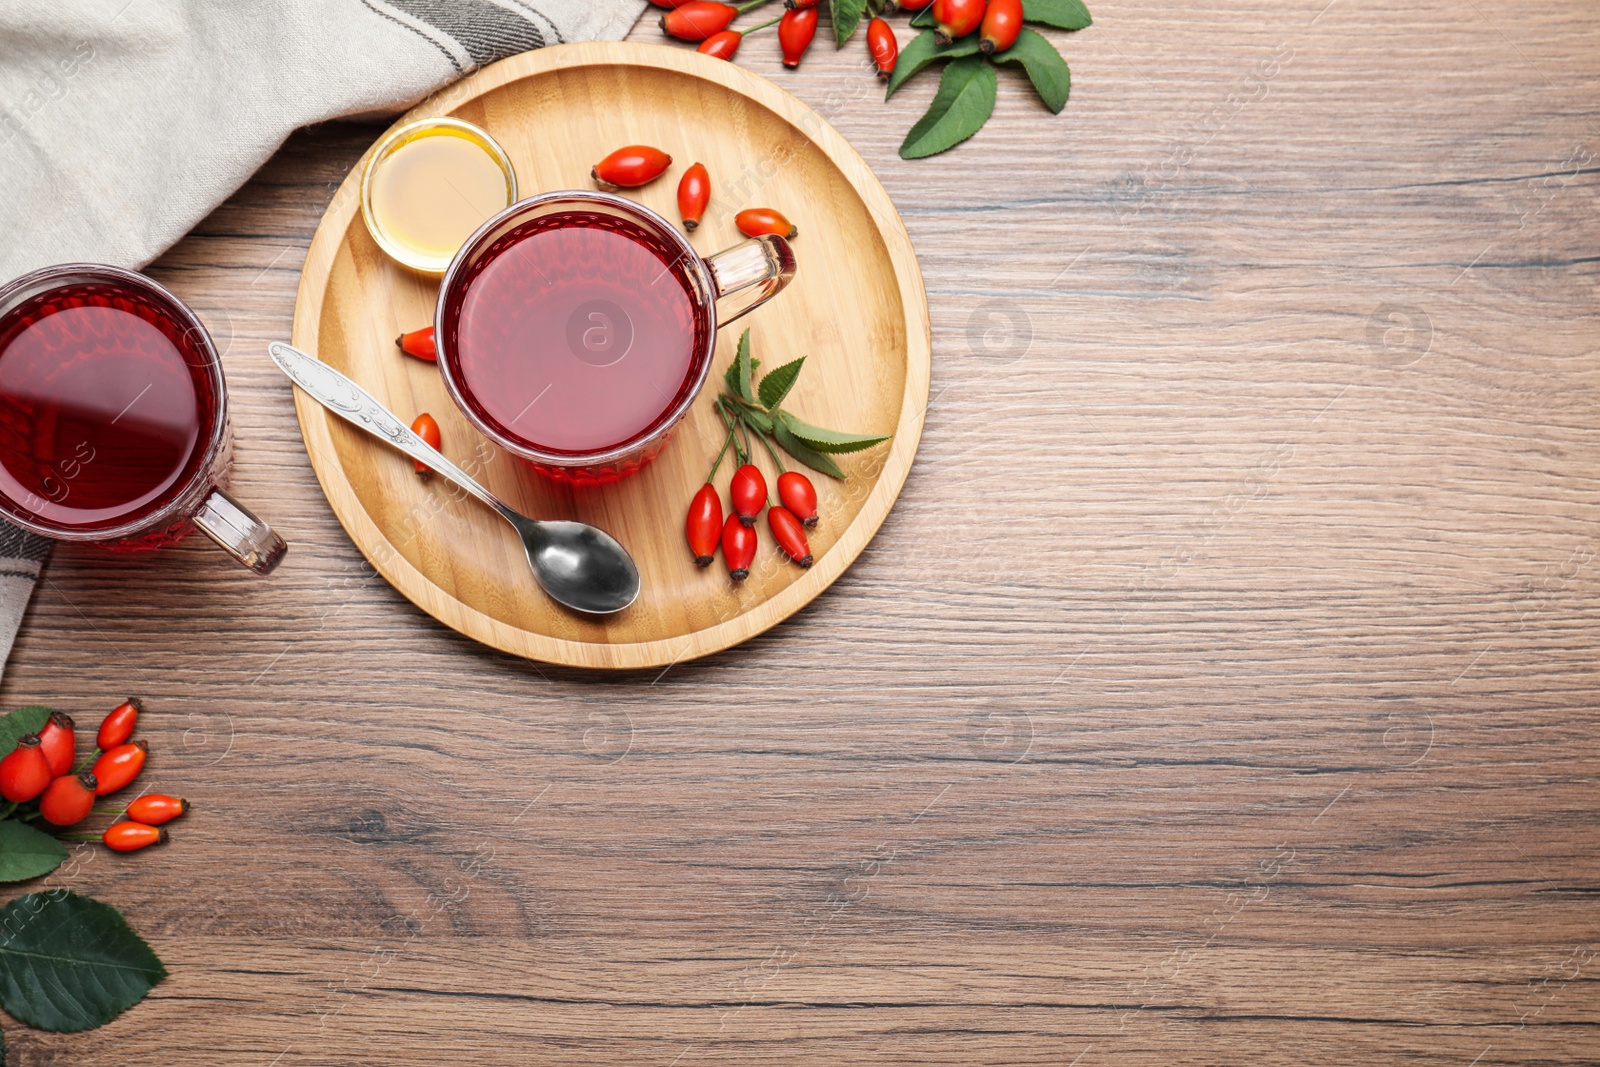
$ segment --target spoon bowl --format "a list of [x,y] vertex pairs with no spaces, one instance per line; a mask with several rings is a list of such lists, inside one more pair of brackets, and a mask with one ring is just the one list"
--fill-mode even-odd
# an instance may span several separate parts
[[624,548],[607,533],[592,525],[570,521],[538,522],[520,518],[515,522],[527,552],[530,564],[547,594],[568,608],[590,614],[610,614],[629,607],[639,595],[641,583],[636,565]]
[[575,521],[536,521],[512,509],[423,440],[355,382],[334,368],[287,344],[275,342],[268,346],[269,355],[293,382],[324,407],[354,425],[383,440],[448,479],[499,513],[518,532],[537,582],[553,600],[574,611],[598,616],[624,610],[637,599],[641,586],[638,566],[621,544],[600,528]]

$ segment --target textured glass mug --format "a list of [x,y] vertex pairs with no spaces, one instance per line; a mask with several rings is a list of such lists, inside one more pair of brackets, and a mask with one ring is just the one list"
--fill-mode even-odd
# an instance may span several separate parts
[[[452,400],[481,433],[540,472],[576,485],[613,482],[638,470],[656,456],[701,391],[709,374],[718,328],[750,312],[783,289],[795,275],[794,251],[781,236],[753,237],[709,258],[694,249],[676,226],[644,206],[618,195],[585,191],[557,191],[519,201],[493,217],[463,244],[443,277],[437,305],[435,329],[439,369]],[[592,450],[558,451],[509,429],[474,392],[470,374],[464,373],[457,339],[465,296],[489,259],[509,254],[539,220],[573,228],[605,228],[608,223],[642,229],[672,257],[662,273],[682,268],[675,276],[692,306],[694,347],[687,376],[665,407],[648,424],[620,443]],[[591,362],[576,349],[573,356]],[[559,222],[580,217],[586,222]]]
[[[288,550],[282,539],[224,491],[231,465],[231,437],[221,363],[209,334],[191,310],[163,286],[138,273],[110,266],[78,263],[41,268],[0,287],[0,383],[8,383],[0,415],[0,434],[7,435],[6,451],[15,457],[17,445],[57,431],[37,424],[41,420],[60,423],[61,404],[50,399],[30,404],[11,394],[5,359],[31,357],[43,378],[65,372],[70,361],[98,353],[94,345],[109,345],[130,362],[147,357],[152,375],[146,390],[154,387],[158,370],[170,388],[175,365],[154,353],[130,353],[118,336],[72,336],[70,345],[54,351],[42,342],[25,354],[10,352],[30,327],[64,311],[102,309],[134,314],[149,326],[161,331],[182,361],[185,384],[193,390],[197,437],[180,469],[144,500],[114,505],[127,511],[103,522],[71,522],[51,516],[49,504],[70,500],[73,480],[97,460],[130,463],[115,451],[115,434],[108,432],[145,393],[139,392],[117,416],[93,427],[94,443],[85,438],[68,456],[29,457],[47,468],[35,493],[8,471],[0,485],[0,517],[51,540],[105,545],[115,550],[151,550],[178,540],[197,527],[253,573],[270,574]],[[104,318],[113,333],[129,324]],[[60,326],[63,336],[83,327]]]

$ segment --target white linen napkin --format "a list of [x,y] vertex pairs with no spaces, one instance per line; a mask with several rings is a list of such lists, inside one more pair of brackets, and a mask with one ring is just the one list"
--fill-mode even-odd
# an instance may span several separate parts
[[[138,269],[153,260],[242,185],[297,127],[333,118],[396,113],[477,67],[505,56],[559,42],[623,38],[644,9],[644,0],[51,0],[0,0],[0,282],[46,264],[87,260]],[[0,522],[0,671],[45,554],[41,543]]]

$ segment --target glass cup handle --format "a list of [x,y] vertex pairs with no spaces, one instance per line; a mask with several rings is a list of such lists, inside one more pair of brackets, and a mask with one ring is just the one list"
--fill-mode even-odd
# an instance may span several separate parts
[[762,235],[743,242],[711,257],[707,261],[716,289],[718,326],[725,325],[752,311],[785,287],[795,275],[796,263],[791,246],[782,236]]
[[238,561],[258,575],[268,575],[276,568],[286,554],[288,546],[273,530],[221,489],[212,489],[193,519],[197,527]]

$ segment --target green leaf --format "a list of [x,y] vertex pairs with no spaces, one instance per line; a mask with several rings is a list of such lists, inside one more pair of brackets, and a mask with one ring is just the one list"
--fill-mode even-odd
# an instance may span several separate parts
[[36,733],[43,728],[51,713],[51,708],[40,705],[33,705],[20,708],[0,718],[0,758],[14,750],[19,739],[26,734]]
[[759,432],[770,434],[773,428],[773,421],[771,417],[757,408],[751,407],[743,407],[740,414],[750,426]]
[[0,882],[15,882],[39,877],[52,871],[67,859],[67,849],[53,836],[24,823],[11,819],[0,821]]
[[824,474],[844,481],[845,475],[831,459],[806,445],[791,433],[780,419],[774,422],[773,435],[778,444],[796,460]]
[[1011,48],[992,56],[993,63],[1021,63],[1045,105],[1054,113],[1058,113],[1064,108],[1070,93],[1070,73],[1067,63],[1052,44],[1037,32],[1024,28]]
[[888,439],[892,435],[864,435],[844,433],[813,426],[785,411],[780,411],[777,416],[790,432],[805,444],[818,451],[828,453],[849,453],[863,450]]
[[1069,30],[1080,30],[1092,24],[1090,13],[1082,0],[1023,0],[1024,20],[1053,26]]
[[22,897],[0,909],[0,1006],[20,1021],[41,1029],[59,1032],[75,1032],[101,1026],[143,998],[168,973],[148,944],[132,931],[116,908],[61,889]]
[[953,58],[975,54],[979,49],[979,41],[976,34],[954,40],[948,45],[940,45],[931,29],[915,37],[900,54],[887,85],[886,100],[905,82],[938,59]]
[[931,4],[916,12],[909,21],[909,25],[915,28],[932,27],[936,24],[932,14],[932,6]]
[[750,354],[750,329],[746,328],[742,333],[738,346],[735,364],[736,372],[736,394],[749,403],[755,403],[752,387],[752,380],[754,372]]
[[898,153],[904,159],[922,158],[940,153],[969,138],[980,129],[992,113],[996,100],[997,78],[993,68],[980,56],[974,55],[953,60],[945,67],[938,90],[927,113],[912,127]]
[[759,387],[759,399],[761,404],[769,410],[776,409],[789,392],[797,379],[806,357],[802,357],[771,371],[762,380]]
[[842,47],[855,33],[865,12],[867,0],[831,0],[831,12],[837,46]]
[[[738,381],[739,365],[737,359],[730,363],[725,374],[725,383],[726,391],[731,395],[738,395]],[[762,364],[759,360],[751,359],[751,374]]]

